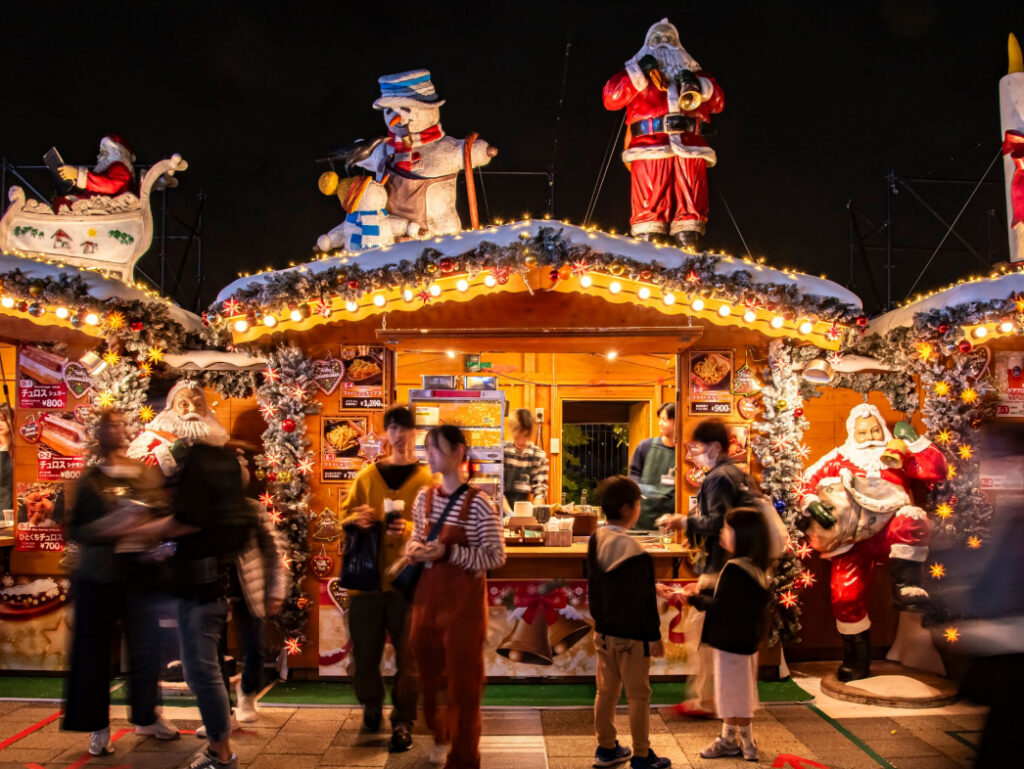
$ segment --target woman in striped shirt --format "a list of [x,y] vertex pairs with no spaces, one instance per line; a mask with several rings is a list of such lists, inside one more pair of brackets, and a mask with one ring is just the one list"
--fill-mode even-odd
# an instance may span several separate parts
[[[414,531],[405,553],[408,558],[425,564],[413,601],[409,639],[418,664],[426,720],[436,740],[428,760],[451,769],[480,769],[479,741],[481,728],[480,707],[484,680],[483,649],[487,629],[486,572],[504,565],[505,556],[501,522],[485,494],[467,484],[463,468],[467,451],[466,439],[459,428],[447,425],[433,428],[425,439],[430,470],[441,475],[441,484],[420,491],[413,508]],[[437,693],[441,681],[447,679],[446,713],[439,715]],[[441,516],[445,516],[438,536],[430,536]]]

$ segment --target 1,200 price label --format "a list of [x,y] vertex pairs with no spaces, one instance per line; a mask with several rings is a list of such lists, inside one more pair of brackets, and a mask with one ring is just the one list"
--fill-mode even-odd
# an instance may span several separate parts
[[369,410],[376,409],[384,409],[384,404],[383,399],[379,397],[353,397],[351,398],[342,398],[342,409],[365,409]]

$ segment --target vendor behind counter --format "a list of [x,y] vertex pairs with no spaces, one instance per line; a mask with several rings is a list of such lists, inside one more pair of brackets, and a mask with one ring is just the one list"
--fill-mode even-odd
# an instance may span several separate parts
[[635,527],[642,530],[653,530],[658,517],[675,512],[675,471],[676,465],[675,426],[676,410],[674,401],[661,404],[658,410],[658,420],[659,436],[642,440],[633,455],[629,469],[629,477],[640,486],[642,496],[640,516]]
[[542,505],[547,501],[549,466],[549,461],[545,452],[531,441],[536,423],[530,409],[521,408],[515,410],[510,417],[508,427],[511,440],[504,443],[504,498],[509,508],[513,508],[516,501],[526,501]]

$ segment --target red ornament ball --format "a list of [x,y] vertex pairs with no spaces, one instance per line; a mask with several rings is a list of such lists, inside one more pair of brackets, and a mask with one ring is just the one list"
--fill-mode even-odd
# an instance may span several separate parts
[[799,418],[803,416],[804,412],[804,408],[798,408],[793,411],[795,417]]
[[359,288],[359,282],[355,279],[348,281],[347,285],[350,290],[354,291]]
[[959,503],[959,499],[957,495],[955,494],[954,494],[949,497],[949,504],[955,507]]
[[143,330],[144,325],[142,321],[136,320],[130,323],[130,330],[134,332],[139,332]]
[[271,482],[276,481],[277,477],[277,473],[273,471],[268,471],[266,474],[266,479]]
[[973,348],[973,344],[968,340],[964,339],[958,343],[957,348],[962,354],[966,354],[971,352]]
[[950,328],[948,324],[940,324],[937,329],[939,333],[943,335],[947,333]]
[[862,328],[867,326],[868,322],[868,318],[865,316],[859,316],[856,320],[857,325]]
[[438,264],[442,273],[448,273],[454,270],[455,264],[453,260],[449,258],[442,258]]
[[296,424],[294,420],[290,418],[284,418],[281,423],[282,430],[288,433],[293,432],[296,426]]
[[553,284],[560,279],[560,274],[558,269],[552,268],[549,273],[549,278]]

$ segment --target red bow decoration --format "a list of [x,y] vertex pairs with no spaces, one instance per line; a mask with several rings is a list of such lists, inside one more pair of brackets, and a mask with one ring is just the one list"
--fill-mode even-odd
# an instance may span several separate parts
[[563,588],[557,588],[545,594],[529,593],[527,586],[517,586],[515,591],[514,604],[517,608],[526,607],[522,618],[527,625],[532,624],[538,612],[542,611],[547,625],[552,625],[558,619],[558,610],[567,607],[567,599]]
[[668,600],[668,605],[672,608],[676,610],[676,614],[670,619],[669,623],[668,638],[671,643],[677,644],[681,644],[685,643],[686,637],[685,633],[680,629],[686,615],[684,610],[689,607],[686,596],[679,594],[674,594]]
[[1024,221],[1024,132],[1013,130],[1006,130],[1002,147],[1002,154],[1010,156],[1015,166],[1015,170],[1011,182],[1011,198],[1013,214],[1012,227]]

